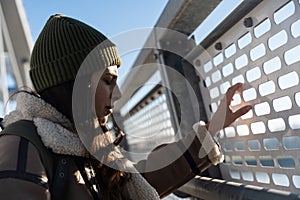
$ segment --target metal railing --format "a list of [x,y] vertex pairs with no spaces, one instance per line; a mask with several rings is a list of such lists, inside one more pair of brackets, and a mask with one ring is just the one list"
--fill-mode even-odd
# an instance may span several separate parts
[[300,199],[300,194],[279,190],[268,188],[260,187],[252,185],[249,185],[233,182],[223,180],[204,177],[197,177],[186,184],[179,189],[179,191],[201,199],[210,200],[246,200],[244,199],[251,200],[265,199],[268,200],[293,200]]

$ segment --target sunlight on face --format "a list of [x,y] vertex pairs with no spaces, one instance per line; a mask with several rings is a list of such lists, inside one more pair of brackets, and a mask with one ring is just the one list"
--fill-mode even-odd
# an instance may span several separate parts
[[117,85],[118,71],[118,69],[116,65],[112,66],[110,66],[92,75],[92,91],[94,92],[95,96],[94,101],[95,99],[95,112],[98,119],[101,124],[105,124],[109,115],[112,114],[113,110],[113,105],[116,100],[120,99],[121,95],[120,91]]

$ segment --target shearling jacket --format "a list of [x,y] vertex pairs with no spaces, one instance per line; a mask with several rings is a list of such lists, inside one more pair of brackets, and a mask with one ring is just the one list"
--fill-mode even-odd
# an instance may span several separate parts
[[[129,168],[134,172],[142,171],[142,173],[133,173],[130,181],[124,186],[122,195],[124,199],[159,199],[171,193],[194,177],[197,170],[202,171],[212,164],[216,164],[222,161],[223,157],[218,146],[202,124],[196,123],[193,128],[196,134],[191,134],[176,143],[169,144],[157,149],[150,154],[147,159],[134,165],[124,164],[126,161],[121,162],[125,171]],[[4,199],[51,199],[51,193],[44,183],[48,182],[49,178],[43,165],[38,151],[34,145],[18,136],[9,135],[0,137],[0,172],[9,171],[13,175],[0,177],[0,196]],[[4,118],[3,125],[5,126],[22,119],[31,120],[37,128],[37,131],[44,145],[55,153],[72,157],[73,156],[85,158],[88,153],[84,147],[76,134],[69,131],[63,127],[68,127],[68,120],[54,108],[41,99],[26,93],[19,93],[17,97],[17,109]],[[65,190],[64,199],[94,199],[86,184],[83,177],[73,159],[69,159],[69,165],[67,185]],[[163,163],[162,166],[153,165],[153,163]],[[13,176],[18,173],[23,174],[22,176]],[[171,154],[172,159],[168,160]]]

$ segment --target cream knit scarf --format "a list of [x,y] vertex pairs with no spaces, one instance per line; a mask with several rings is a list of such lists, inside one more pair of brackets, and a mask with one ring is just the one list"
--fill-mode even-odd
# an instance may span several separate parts
[[[33,95],[23,92],[17,94],[16,101],[16,109],[7,115],[2,122],[4,126],[8,125],[19,120],[29,120],[33,121],[42,140],[42,141],[46,147],[51,148],[54,153],[69,155],[74,155],[84,157],[88,155],[88,152],[82,143],[78,135],[66,129],[65,127],[71,127],[70,121],[53,107],[45,102],[45,101]],[[115,160],[120,169],[132,172],[132,177],[127,183],[124,189],[126,193],[130,195],[130,199],[135,200],[153,200],[160,199],[158,194],[154,188],[139,174],[130,161],[125,158]],[[110,154],[114,155],[114,151]]]

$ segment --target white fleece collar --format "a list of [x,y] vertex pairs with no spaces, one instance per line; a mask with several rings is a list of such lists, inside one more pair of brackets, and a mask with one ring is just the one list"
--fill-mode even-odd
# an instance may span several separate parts
[[16,109],[10,113],[4,118],[3,123],[6,126],[11,123],[12,123],[21,119],[31,120],[31,121],[35,118],[43,118],[53,122],[61,124],[63,127],[67,127],[68,128],[72,126],[71,122],[62,114],[54,108],[54,107],[47,103],[42,99],[32,94],[30,94],[26,92],[20,92],[16,94]]
[[72,155],[84,157],[88,156],[89,154],[88,152],[82,143],[78,135],[64,128],[59,124],[54,123],[48,120],[41,118],[34,118],[33,121],[36,127],[37,127],[37,131],[46,147],[51,148],[54,153],[62,154],[67,155]]
[[4,117],[3,123],[4,127],[10,124],[20,120],[28,120],[33,121],[42,140],[45,146],[51,149],[55,153],[69,155],[83,156],[87,156],[88,152],[82,143],[78,135],[72,132],[64,127],[71,127],[71,122],[63,115],[52,106],[44,101],[44,100],[31,94],[25,92],[21,92],[16,95],[16,109]]
[[[16,102],[17,104],[16,109],[10,113],[3,119],[2,123],[4,127],[19,120],[29,120],[33,121],[42,140],[45,146],[52,149],[53,152],[60,154],[81,156],[83,157],[88,155],[88,152],[82,143],[78,135],[65,128],[71,127],[70,121],[53,107],[45,102],[45,101],[33,95],[23,92],[17,94]],[[130,199],[135,200],[145,199],[146,200],[160,200],[159,196],[156,190],[139,174],[130,161],[124,158],[114,160],[120,169],[132,172],[132,177],[126,184],[124,188]],[[114,156],[116,159],[119,155]],[[113,151],[112,154],[117,153]]]

